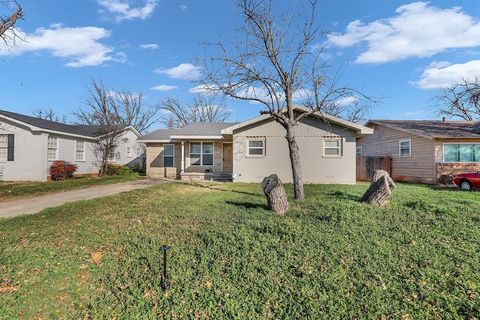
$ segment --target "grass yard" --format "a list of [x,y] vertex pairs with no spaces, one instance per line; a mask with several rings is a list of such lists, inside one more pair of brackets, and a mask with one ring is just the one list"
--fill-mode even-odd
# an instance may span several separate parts
[[55,192],[66,191],[87,187],[99,185],[103,185],[136,180],[142,178],[137,174],[127,174],[129,175],[124,175],[100,177],[82,177],[59,181],[39,182],[0,182],[0,202],[4,201],[31,197]]
[[[434,190],[426,186],[399,184],[392,201],[386,208],[372,208],[357,201],[368,185],[346,186],[306,186],[306,202],[296,203],[286,216],[277,216],[267,211],[259,185],[226,184],[209,188],[196,185],[167,184],[101,199],[80,202],[46,210],[38,215],[0,220],[0,318],[73,319],[157,319],[161,318],[248,319],[254,318],[401,319],[480,318],[480,193],[451,190]],[[165,243],[171,245],[169,272],[171,277],[171,288],[163,293],[160,287],[161,261],[159,247]]]

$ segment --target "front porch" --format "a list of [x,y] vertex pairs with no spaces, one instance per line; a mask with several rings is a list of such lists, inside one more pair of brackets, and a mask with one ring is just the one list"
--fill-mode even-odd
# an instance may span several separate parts
[[225,139],[207,140],[195,139],[174,140],[163,143],[147,143],[147,176],[152,177],[178,179],[190,181],[206,180],[215,181],[232,181],[233,163],[233,149],[232,142]]

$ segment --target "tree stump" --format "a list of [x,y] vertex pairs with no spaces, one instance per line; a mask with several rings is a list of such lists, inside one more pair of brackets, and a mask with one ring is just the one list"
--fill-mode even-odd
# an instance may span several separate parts
[[370,204],[378,206],[382,206],[390,197],[395,187],[396,187],[394,182],[386,171],[382,170],[376,170],[373,176],[371,185],[362,198],[361,201]]
[[262,188],[264,193],[267,198],[267,201],[269,209],[279,214],[285,214],[289,209],[289,205],[287,197],[282,183],[280,179],[276,174],[273,174],[263,179],[262,184]]

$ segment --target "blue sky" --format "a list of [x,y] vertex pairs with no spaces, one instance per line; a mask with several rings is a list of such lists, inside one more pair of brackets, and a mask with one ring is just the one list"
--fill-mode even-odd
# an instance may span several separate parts
[[[0,108],[27,114],[38,108],[52,108],[61,114],[68,114],[81,106],[87,97],[88,86],[92,79],[102,79],[109,88],[143,92],[147,103],[154,103],[165,97],[176,97],[186,100],[191,96],[190,89],[194,86],[189,80],[201,71],[195,64],[195,58],[202,55],[204,42],[233,38],[242,23],[234,0],[136,0],[38,0],[23,1],[27,19],[18,25],[29,41],[9,51],[0,46]],[[339,0],[335,1],[322,1],[316,20],[323,29],[332,32],[326,54],[334,70],[341,69],[341,82],[356,88],[369,95],[384,97],[383,102],[371,113],[370,118],[404,119],[419,119],[436,118],[432,106],[432,98],[438,94],[440,88],[480,73],[480,2],[469,0],[461,1],[449,0],[424,2],[371,0],[367,1]],[[245,120],[258,114],[260,106],[238,101],[228,101],[229,106],[233,111],[231,121]],[[307,1],[284,1],[276,3],[281,10]]]

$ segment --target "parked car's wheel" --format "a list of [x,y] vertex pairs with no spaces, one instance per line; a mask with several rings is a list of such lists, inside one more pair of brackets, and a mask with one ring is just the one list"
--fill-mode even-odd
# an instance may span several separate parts
[[469,181],[465,180],[461,182],[460,185],[461,190],[467,191],[471,191],[472,189],[472,185]]

